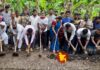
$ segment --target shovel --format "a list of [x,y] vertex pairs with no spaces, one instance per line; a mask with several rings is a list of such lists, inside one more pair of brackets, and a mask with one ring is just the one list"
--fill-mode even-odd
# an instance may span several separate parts
[[42,57],[41,52],[42,54],[42,48],[41,37],[41,29],[40,31],[40,51],[38,56],[41,58]]
[[0,57],[7,55],[3,52],[2,44],[2,41],[0,37],[0,49],[1,53],[0,51]]
[[14,50],[14,54],[13,52],[12,56],[16,57],[20,56],[19,55],[16,50],[17,50],[17,45],[15,36],[13,36],[14,46],[15,46]]

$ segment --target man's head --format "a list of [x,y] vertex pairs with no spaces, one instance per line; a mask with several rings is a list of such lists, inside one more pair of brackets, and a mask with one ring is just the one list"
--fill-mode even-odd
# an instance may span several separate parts
[[7,14],[10,6],[11,5],[6,5],[5,7],[5,11]]
[[15,12],[17,18],[19,16],[19,12],[17,10]]
[[72,28],[70,24],[66,24],[65,27],[67,32],[68,30],[68,32],[72,31]]
[[56,19],[57,22],[62,20],[62,17],[61,16],[57,16]]
[[60,14],[62,17],[63,19],[65,16],[64,12],[61,12]]
[[98,16],[94,19],[96,19],[96,23],[100,23],[100,16]]
[[100,35],[100,28],[98,28],[97,30],[96,28],[96,33]]
[[40,15],[44,17],[45,15],[45,11],[42,11]]
[[36,16],[38,13],[36,9],[33,9],[33,16]]
[[82,32],[83,35],[86,35],[88,33],[88,29],[84,29]]
[[33,31],[32,28],[29,28],[27,31],[27,35],[31,35]]
[[54,13],[53,9],[50,9],[49,11],[49,15],[53,15]]
[[66,17],[70,17],[71,12],[70,11],[66,11],[65,14]]
[[79,13],[75,13],[74,15],[74,19],[80,19],[80,15],[82,14]]

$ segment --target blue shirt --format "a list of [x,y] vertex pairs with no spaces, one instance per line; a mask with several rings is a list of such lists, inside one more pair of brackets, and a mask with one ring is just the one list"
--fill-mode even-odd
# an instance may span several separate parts
[[100,23],[96,24],[98,23],[94,23],[94,29],[96,29],[100,28]]
[[67,22],[72,22],[74,20],[70,17],[66,17],[68,18],[63,18],[62,20],[62,24],[66,23]]

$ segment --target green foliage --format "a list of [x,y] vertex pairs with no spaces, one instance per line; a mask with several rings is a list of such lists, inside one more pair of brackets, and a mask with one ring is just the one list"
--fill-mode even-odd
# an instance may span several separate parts
[[[18,12],[22,12],[24,7],[28,7],[29,9],[30,10],[31,10],[35,7],[39,7],[38,10],[40,7],[40,10],[44,10],[47,11],[52,8],[53,9],[58,11],[59,14],[61,11],[66,11],[64,10],[69,8],[66,8],[67,6],[70,7],[68,5],[69,1],[72,5],[70,8],[72,9],[69,9],[73,12],[72,13],[76,12],[80,12],[82,15],[83,18],[84,14],[86,14],[86,13],[90,15],[91,15],[91,18],[98,15],[100,11],[100,0],[6,0],[6,3],[10,3],[11,7],[11,8],[13,11],[18,10],[20,11]],[[65,6],[66,3],[66,7]],[[87,12],[88,10],[88,13]]]

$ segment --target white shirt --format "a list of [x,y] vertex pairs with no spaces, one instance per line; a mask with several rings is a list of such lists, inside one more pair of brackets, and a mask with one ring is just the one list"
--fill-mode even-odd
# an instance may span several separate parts
[[82,36],[83,37],[87,38],[87,40],[89,40],[91,35],[91,33],[89,29],[88,28],[88,33],[85,35],[82,34],[82,31],[87,28],[79,28],[77,31],[77,36],[79,40]]
[[3,11],[3,16],[4,20],[8,27],[9,24],[10,26],[11,15],[8,11],[8,13],[4,12]]
[[24,28],[21,24],[17,24],[17,29],[13,29],[11,24],[11,28],[10,26],[11,30],[12,33],[17,35],[17,40],[19,40],[21,36],[24,29]]
[[15,20],[18,24],[21,18],[20,16],[16,17],[15,16]]
[[28,40],[27,34],[27,30],[30,28],[33,30],[32,35],[31,42],[30,43],[31,45],[35,37],[35,30],[33,26],[31,25],[26,25],[26,28],[25,26],[24,30],[22,34],[22,37],[21,38],[25,37],[24,38],[27,46],[29,41]]
[[53,21],[55,20],[56,16],[54,15],[49,15],[48,18],[48,23],[49,29],[51,26]]
[[88,21],[86,23],[86,27],[90,29],[94,28],[93,27],[93,23],[89,18]]
[[39,25],[46,25],[46,27],[44,31],[45,33],[47,31],[48,19],[46,16],[44,19],[41,19],[41,17],[39,17],[39,23],[38,21]]
[[38,15],[34,17],[33,14],[31,17],[30,15],[29,21],[30,21],[32,26],[33,26],[36,32],[38,29],[37,25],[39,20],[38,21],[39,17]]
[[76,28],[74,24],[70,23],[66,23],[62,26],[64,26],[64,35],[67,39],[67,34],[65,26],[67,25],[65,24],[70,24],[72,28],[70,39],[69,38],[70,41],[73,40],[73,39],[75,35]]

